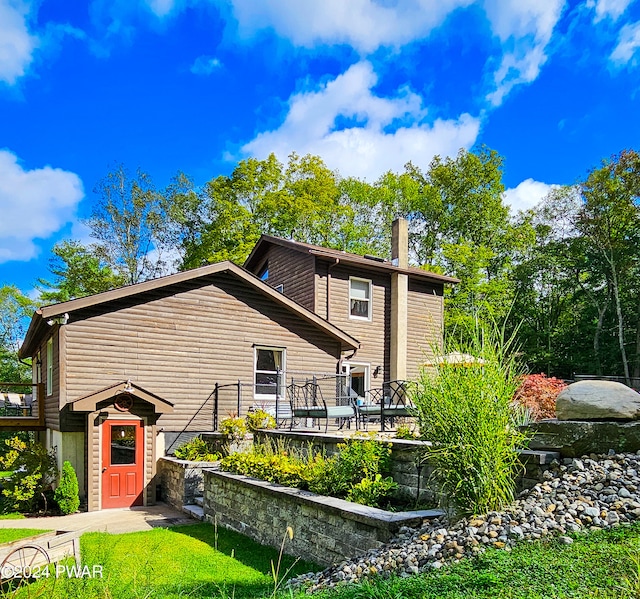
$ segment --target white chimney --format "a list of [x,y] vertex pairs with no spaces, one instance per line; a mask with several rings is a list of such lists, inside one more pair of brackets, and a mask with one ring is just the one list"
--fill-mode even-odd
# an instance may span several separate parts
[[[407,374],[407,313],[408,291],[408,275],[404,272],[395,272],[391,273],[391,319],[390,342],[390,380],[406,380]],[[408,268],[408,221],[403,218],[397,218],[392,225],[392,262],[399,270]]]

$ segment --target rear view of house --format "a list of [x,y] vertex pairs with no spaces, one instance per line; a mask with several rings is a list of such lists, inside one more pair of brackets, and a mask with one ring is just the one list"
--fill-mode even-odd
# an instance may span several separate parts
[[[44,389],[44,423],[39,434],[49,448],[55,448],[59,462],[70,460],[76,470],[90,510],[154,503],[156,491],[154,481],[156,460],[190,424],[197,423],[202,430],[213,431],[212,395],[216,382],[238,380],[253,381],[253,402],[269,402],[276,396],[277,371],[336,372],[344,352],[353,353],[359,345],[355,339],[234,264],[225,262],[40,309],[34,316],[19,356],[32,359],[35,381],[42,381]],[[237,408],[234,402],[223,403],[218,409],[223,415]]]
[[57,456],[59,463],[69,459],[76,470],[89,510],[151,504],[156,498],[156,461],[186,436],[216,430],[218,417],[246,410],[250,406],[274,408],[280,398],[286,402],[285,381],[309,377],[328,381],[334,402],[351,396],[371,397],[370,391],[384,381],[414,379],[432,346],[442,341],[443,286],[456,280],[408,266],[406,221],[394,222],[392,262],[266,236],[260,239],[243,268],[224,262],[40,309],[34,315],[19,355],[32,360],[34,386],[38,391],[34,417],[22,419]]

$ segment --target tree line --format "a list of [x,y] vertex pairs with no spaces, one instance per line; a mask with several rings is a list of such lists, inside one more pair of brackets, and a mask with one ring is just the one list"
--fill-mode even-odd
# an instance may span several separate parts
[[[448,334],[465,335],[478,321],[491,320],[516,333],[523,357],[531,371],[569,378],[575,373],[640,376],[640,294],[638,290],[640,214],[638,207],[640,184],[640,154],[630,149],[602,162],[574,185],[556,188],[532,210],[515,213],[504,202],[503,159],[497,152],[482,147],[475,151],[461,150],[455,158],[435,158],[424,169],[409,162],[401,173],[387,172],[372,184],[331,171],[319,156],[292,154],[284,164],[273,155],[261,161],[251,157],[238,163],[231,174],[218,176],[199,187],[184,173],[178,173],[166,188],[158,189],[147,174],[118,165],[97,185],[93,212],[86,222],[94,241],[86,246],[75,240],[63,240],[52,248],[49,278],[37,281],[41,303],[60,302],[223,260],[243,262],[262,233],[358,253],[390,257],[391,221],[399,215],[408,218],[411,261],[422,268],[459,278],[461,283],[446,289],[445,327]],[[21,315],[34,306],[15,289],[5,285],[0,306],[9,331],[1,341],[6,357],[14,353]]]

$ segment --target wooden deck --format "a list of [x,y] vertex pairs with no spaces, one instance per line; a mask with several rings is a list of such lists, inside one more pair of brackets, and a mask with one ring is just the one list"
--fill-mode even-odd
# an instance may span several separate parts
[[33,401],[31,405],[22,407],[8,404],[3,394],[0,404],[0,431],[38,431],[45,430],[45,411],[44,406],[45,388],[43,383],[28,383],[0,382],[0,392],[5,393],[9,390],[23,389],[28,389],[32,391]]

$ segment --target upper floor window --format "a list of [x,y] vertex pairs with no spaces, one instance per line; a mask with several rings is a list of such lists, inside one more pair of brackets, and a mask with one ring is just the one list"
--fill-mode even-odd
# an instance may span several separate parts
[[267,281],[269,277],[269,274],[268,261],[267,261],[260,270],[258,274],[258,277],[263,281]]
[[371,296],[372,294],[372,285],[370,280],[359,279],[355,278],[350,278],[349,284],[350,284],[349,298],[350,304],[350,318],[367,320],[371,320],[372,308]]
[[285,373],[285,349],[272,347],[255,347],[255,391],[254,398],[259,399],[275,400],[277,392],[280,396],[284,395]]
[[46,394],[50,396],[53,392],[53,339],[49,338],[47,342],[46,349]]

